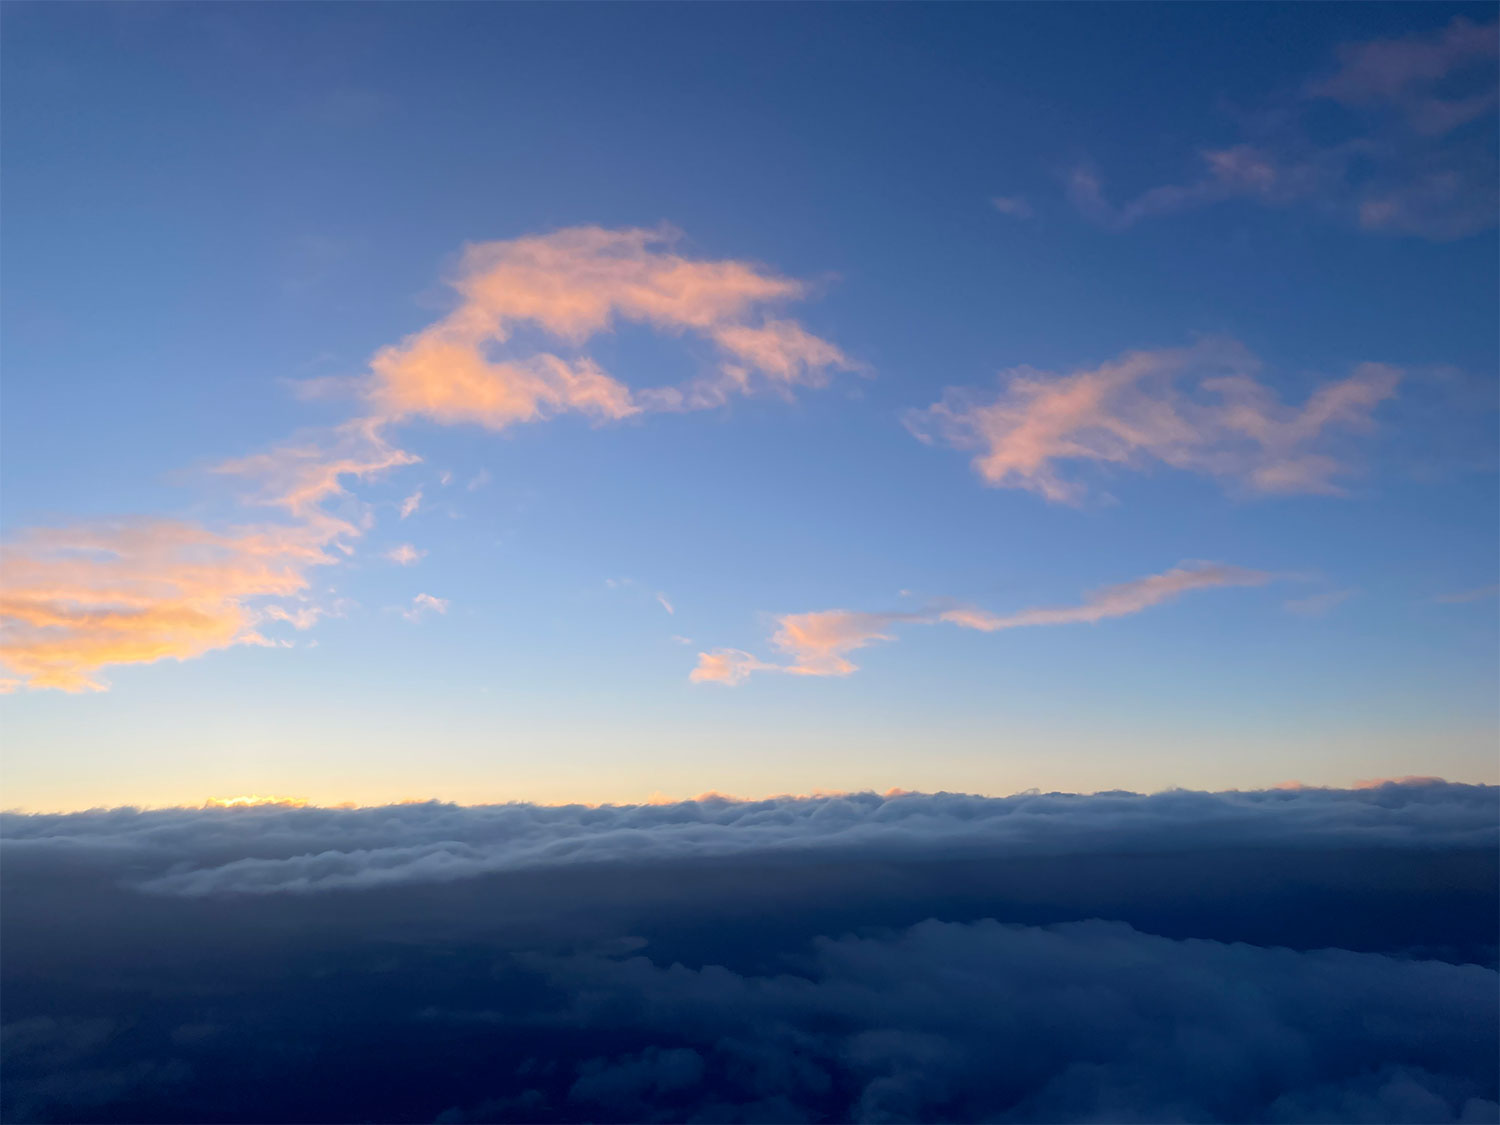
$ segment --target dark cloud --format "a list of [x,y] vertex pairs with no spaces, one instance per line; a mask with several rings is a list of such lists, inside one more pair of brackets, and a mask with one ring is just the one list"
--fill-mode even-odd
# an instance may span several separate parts
[[3,1120],[132,1121],[1496,1121],[1496,939],[1500,790],[1415,782],[1352,790],[973,797],[944,794],[698,802],[622,808],[412,805],[373,809],[112,810],[57,816],[6,815],[0,851],[0,1012],[4,1021]]

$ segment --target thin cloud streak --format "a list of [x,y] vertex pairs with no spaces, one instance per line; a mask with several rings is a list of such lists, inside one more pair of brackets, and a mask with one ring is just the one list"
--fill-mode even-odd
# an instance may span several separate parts
[[1317,617],[1325,615],[1354,595],[1355,591],[1346,589],[1326,592],[1296,599],[1289,599],[1282,604],[1288,612],[1304,616]]
[[935,608],[903,612],[862,612],[840,609],[780,616],[770,643],[791,660],[784,664],[770,663],[741,650],[720,649],[699,653],[698,663],[688,678],[695,683],[743,684],[753,672],[765,671],[808,676],[848,676],[859,669],[848,654],[881,642],[893,640],[892,627],[902,624],[950,624],[987,633],[1025,627],[1089,623],[1135,614],[1195,589],[1263,586],[1279,577],[1269,572],[1211,563],[1184,563],[1165,572],[1093,591],[1077,606],[1033,608],[1002,616],[974,607]]
[[1442,604],[1463,604],[1491,598],[1500,595],[1500,584],[1487,586],[1437,597],[1435,601]]

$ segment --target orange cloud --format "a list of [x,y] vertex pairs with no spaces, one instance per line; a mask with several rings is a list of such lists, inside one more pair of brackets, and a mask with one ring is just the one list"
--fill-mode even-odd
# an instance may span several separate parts
[[925,624],[944,623],[986,632],[1033,626],[1087,623],[1134,614],[1196,589],[1263,585],[1277,578],[1272,573],[1212,563],[1185,563],[1165,572],[1097,590],[1075,606],[1034,608],[1003,616],[973,607],[928,609],[912,612],[860,612],[841,609],[779,616],[771,644],[792,659],[786,664],[769,663],[741,650],[721,649],[699,655],[699,661],[689,680],[737,685],[759,670],[811,676],[847,676],[858,669],[847,654],[878,642],[894,639],[888,629],[900,623]]
[[781,616],[771,642],[776,648],[792,657],[793,662],[781,670],[794,674],[822,676],[846,676],[857,670],[857,666],[847,659],[847,653],[893,637],[884,630],[898,620],[923,620],[919,615],[892,613],[869,613],[844,610],[825,611]]
[[26,687],[75,691],[105,689],[100,672],[105,666],[190,658],[233,645],[270,643],[256,630],[260,622],[278,618],[298,625],[304,609],[260,605],[260,599],[294,599],[308,587],[307,569],[335,561],[324,549],[327,540],[323,530],[307,526],[265,526],[220,534],[190,523],[152,520],[32,531],[1,550],[6,587],[0,598],[0,662]]
[[305,601],[309,569],[337,561],[333,548],[348,554],[368,519],[358,510],[333,515],[323,505],[346,494],[343,477],[365,478],[418,459],[388,443],[376,426],[363,419],[264,453],[218,465],[213,471],[252,480],[251,503],[285,509],[295,521],[216,531],[197,523],[162,519],[143,519],[29,531],[0,549],[5,588],[0,595],[0,663],[17,677],[8,687],[53,688],[72,692],[107,688],[100,672],[107,666],[192,658],[237,644],[273,644],[257,630],[267,622],[283,622],[303,630],[326,611]]
[[254,503],[283,508],[300,519],[317,524],[331,536],[358,535],[361,529],[347,521],[334,519],[322,506],[333,498],[347,495],[343,477],[365,479],[393,468],[418,463],[422,459],[389,443],[380,421],[363,417],[305,437],[297,442],[276,446],[266,452],[215,465],[212,472],[248,478],[258,484],[259,491],[248,498]]
[[733,685],[743,682],[752,672],[762,670],[781,671],[778,666],[766,663],[748,653],[733,649],[718,649],[711,652],[699,652],[698,663],[689,676],[691,682],[710,682]]
[[1154,462],[1219,478],[1255,492],[1342,494],[1337,478],[1354,470],[1332,445],[1331,431],[1371,431],[1375,407],[1394,395],[1401,372],[1381,364],[1360,364],[1348,378],[1322,385],[1299,408],[1285,405],[1255,377],[1260,363],[1234,341],[1210,340],[1185,349],[1132,352],[1095,368],[1062,375],[1022,367],[1004,373],[1002,390],[990,396],[952,388],[941,402],[908,417],[908,426],[923,440],[941,439],[958,448],[976,449],[973,468],[991,486],[1024,488],[1057,502],[1078,503],[1087,495],[1085,486],[1062,475],[1067,462],[1096,461],[1142,470]]
[[[392,425],[417,415],[442,423],[477,423],[493,430],[566,412],[617,420],[645,410],[696,409],[766,386],[821,385],[832,370],[856,367],[833,345],[773,312],[783,303],[806,296],[806,286],[746,262],[691,259],[678,251],[676,232],[582,228],[468,247],[454,284],[461,301],[447,317],[374,355],[369,374],[356,382],[369,413],[326,431],[218,465],[211,471],[252,481],[248,503],[284,509],[293,523],[217,532],[193,523],[151,520],[31,532],[6,548],[1,662],[14,675],[0,678],[0,691],[18,687],[103,690],[102,667],[183,658],[238,644],[269,644],[256,627],[271,620],[306,629],[324,611],[305,602],[308,568],[331,563],[374,522],[370,508],[348,495],[344,484],[420,460],[387,437]],[[536,350],[501,356],[519,327],[530,327],[563,349],[574,349],[620,322],[640,323],[667,334],[697,333],[719,351],[718,367],[680,387],[646,388],[637,395],[585,355]],[[445,600],[421,593],[403,613],[413,620],[448,609]],[[405,566],[422,553],[404,544],[387,555]],[[420,488],[399,505],[403,519],[419,509]]]
[[[681,237],[671,230],[611,230],[581,226],[541,236],[469,246],[453,284],[461,299],[459,306],[439,322],[376,354],[366,394],[378,416],[389,419],[420,415],[448,424],[470,422],[496,429],[572,411],[608,421],[650,410],[696,409],[717,405],[734,393],[750,393],[758,382],[782,388],[826,383],[829,371],[856,367],[836,346],[807,332],[798,322],[766,316],[767,307],[807,295],[804,285],[742,262],[688,259],[673,250]],[[680,386],[653,387],[634,392],[587,356],[565,357],[545,351],[499,357],[494,350],[511,342],[516,328],[527,325],[574,349],[620,322],[642,323],[666,334],[696,333],[715,343],[726,357],[717,370]]]

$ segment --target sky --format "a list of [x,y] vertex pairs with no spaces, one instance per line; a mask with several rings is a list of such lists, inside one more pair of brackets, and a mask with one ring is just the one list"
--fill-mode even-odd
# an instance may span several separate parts
[[1231,789],[1425,775],[1497,782],[1497,450],[1496,31],[1493,5],[914,6],[6,5],[3,46],[3,438],[4,806],[32,811],[187,804],[246,793],[363,804],[409,799],[617,803],[725,792]]

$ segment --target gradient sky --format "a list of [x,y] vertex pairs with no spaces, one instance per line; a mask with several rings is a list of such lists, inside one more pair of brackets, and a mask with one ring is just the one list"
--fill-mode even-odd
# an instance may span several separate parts
[[5,5],[3,45],[5,684],[3,804],[35,811],[268,792],[313,800],[631,801],[701,792],[1222,788],[1417,775],[1497,782],[1496,35],[1493,5],[909,6]]

